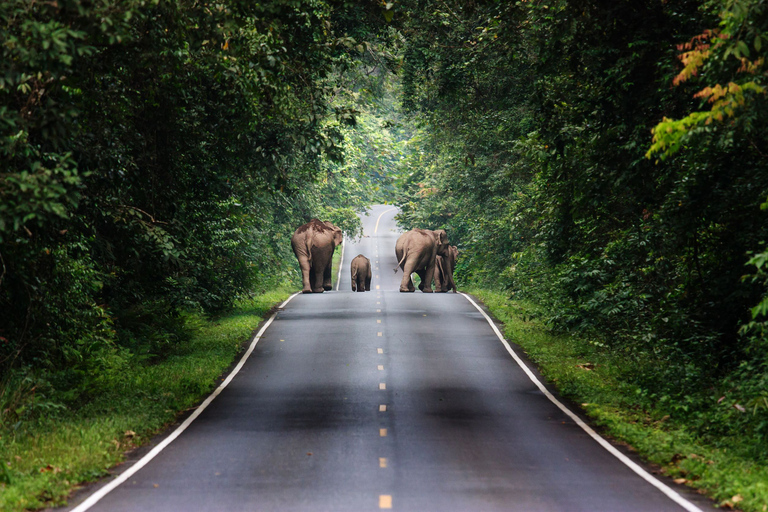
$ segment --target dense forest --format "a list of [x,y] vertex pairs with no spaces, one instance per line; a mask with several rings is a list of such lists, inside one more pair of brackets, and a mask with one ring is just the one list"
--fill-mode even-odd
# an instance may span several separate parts
[[0,357],[3,421],[15,422],[25,400],[45,389],[67,390],[69,402],[132,359],[158,357],[184,337],[183,312],[192,310],[211,315],[227,310],[239,298],[296,278],[289,240],[294,228],[315,216],[333,221],[353,237],[360,231],[357,210],[388,189],[383,174],[393,135],[377,126],[377,105],[365,98],[382,89],[381,66],[345,29],[365,31],[366,11],[355,17],[349,4],[328,5],[322,2],[149,2],[134,0],[95,3],[79,0],[43,3],[18,0],[0,3],[1,34],[0,109]]
[[153,361],[185,340],[187,313],[214,316],[230,309],[239,299],[298,278],[288,239],[296,226],[314,217],[335,222],[352,238],[360,233],[357,213],[372,202],[392,201],[400,206],[402,227],[444,228],[459,249],[458,285],[491,288],[531,306],[552,330],[587,336],[600,350],[624,354],[634,362],[624,377],[636,390],[639,405],[692,425],[704,438],[736,434],[748,440],[754,459],[765,464],[768,451],[768,247],[768,138],[766,134],[768,63],[768,7],[763,0],[593,0],[348,2],[325,0],[178,2],[134,0],[40,2],[11,0],[0,2],[0,400],[0,420],[8,426],[79,402],[132,361]]
[[553,328],[592,336],[605,350],[625,353],[635,361],[627,378],[647,407],[664,407],[670,415],[697,424],[702,434],[748,436],[757,456],[768,454],[768,345],[766,341],[766,240],[768,236],[768,140],[762,128],[767,117],[764,38],[768,29],[768,12],[763,1],[472,2],[455,5],[439,1],[414,3],[401,27],[407,41],[402,66],[403,107],[424,128],[418,151],[408,162],[402,215],[405,226],[440,225],[460,244],[459,282],[503,289],[511,297],[536,303],[542,316]]

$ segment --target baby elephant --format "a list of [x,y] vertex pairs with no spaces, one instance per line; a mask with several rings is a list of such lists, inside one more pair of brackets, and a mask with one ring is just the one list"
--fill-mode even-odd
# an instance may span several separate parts
[[360,254],[351,261],[351,283],[352,291],[364,292],[365,291],[370,291],[370,287],[372,275],[370,260],[363,255]]

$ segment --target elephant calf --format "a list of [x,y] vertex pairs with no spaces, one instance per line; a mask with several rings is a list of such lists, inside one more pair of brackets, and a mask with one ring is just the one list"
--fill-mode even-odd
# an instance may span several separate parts
[[450,246],[448,252],[445,256],[436,255],[436,266],[434,276],[435,286],[437,292],[447,292],[452,289],[454,293],[457,293],[457,288],[453,278],[453,273],[455,269],[455,265],[458,255],[458,250],[456,246]]
[[360,254],[351,261],[351,283],[352,291],[362,292],[371,290],[370,289],[372,274],[370,260],[362,254]]

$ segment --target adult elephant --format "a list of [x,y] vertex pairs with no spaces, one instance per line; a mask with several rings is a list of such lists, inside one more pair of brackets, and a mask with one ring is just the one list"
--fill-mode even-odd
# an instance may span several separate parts
[[330,222],[313,219],[311,221],[297,228],[291,239],[292,249],[298,260],[302,275],[303,286],[302,293],[320,293],[332,289],[332,259],[335,248],[343,242],[343,234],[341,230]]
[[437,255],[435,273],[434,279],[436,292],[447,292],[452,289],[454,293],[457,293],[457,288],[453,278],[453,274],[458,255],[458,250],[456,246],[450,246],[445,256]]
[[[402,234],[397,240],[395,250],[398,261],[398,267],[403,269],[404,274],[400,287],[400,292],[414,292],[415,288],[411,279],[411,273],[416,272],[422,280],[418,288],[425,293],[432,293],[432,283],[434,275],[437,255],[446,256],[449,249],[449,244],[446,230],[426,230],[417,228]],[[396,273],[399,268],[394,268]]]

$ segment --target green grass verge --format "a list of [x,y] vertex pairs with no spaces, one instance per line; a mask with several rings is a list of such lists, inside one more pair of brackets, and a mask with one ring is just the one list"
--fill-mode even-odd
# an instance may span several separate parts
[[28,510],[64,504],[69,493],[81,483],[92,481],[107,474],[108,469],[121,462],[126,451],[145,442],[173,422],[184,411],[194,406],[217,385],[222,374],[232,363],[253,331],[272,308],[290,295],[289,289],[278,289],[243,303],[234,312],[214,321],[204,321],[198,318],[189,319],[196,329],[191,341],[180,346],[161,362],[154,364],[136,364],[129,367],[124,374],[99,391],[88,404],[73,412],[60,412],[54,417],[41,419],[13,430],[7,426],[0,426],[0,509],[7,512]]
[[738,439],[724,439],[715,446],[703,442],[689,433],[694,430],[680,424],[670,425],[667,417],[642,410],[637,399],[638,389],[622,381],[621,376],[634,363],[629,359],[601,350],[599,343],[575,336],[554,334],[539,320],[536,307],[529,303],[511,300],[501,293],[471,288],[468,292],[482,300],[496,318],[504,324],[505,337],[520,346],[548,380],[556,386],[562,395],[581,405],[586,414],[610,436],[628,445],[646,460],[660,466],[661,472],[713,498],[726,508],[737,508],[749,512],[763,512],[768,510],[768,469],[739,454],[745,452]]
[[342,250],[342,246],[337,246],[335,249],[332,260],[332,282],[333,290],[336,290],[339,277],[339,266],[341,262]]

